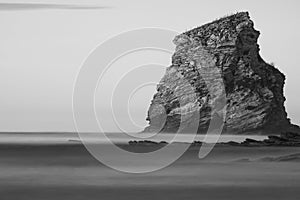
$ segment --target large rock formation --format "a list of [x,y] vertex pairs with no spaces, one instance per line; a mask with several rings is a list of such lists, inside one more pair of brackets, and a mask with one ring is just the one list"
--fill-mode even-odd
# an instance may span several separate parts
[[[253,22],[250,19],[248,12],[242,12],[228,16],[178,35],[174,40],[176,46],[176,50],[172,58],[172,65],[167,68],[164,76],[161,80],[157,87],[157,92],[154,96],[149,109],[148,114],[149,126],[145,128],[145,132],[161,131],[162,132],[176,132],[179,128],[183,130],[189,127],[191,123],[198,123],[198,133],[206,132],[211,119],[212,113],[216,112],[214,105],[218,99],[218,95],[222,94],[222,82],[226,93],[226,116],[224,124],[223,132],[232,133],[242,133],[246,132],[259,131],[266,134],[271,133],[278,133],[287,129],[298,129],[296,125],[291,125],[290,121],[287,117],[284,105],[285,98],[283,92],[285,77],[278,69],[264,61],[259,54],[259,46],[257,42],[260,32],[255,30]],[[196,96],[196,106],[191,106],[191,94],[186,89],[186,83],[190,84],[194,89],[194,96]],[[195,122],[193,117],[192,112],[200,112],[200,118]],[[183,126],[181,123],[182,115],[185,115]]]

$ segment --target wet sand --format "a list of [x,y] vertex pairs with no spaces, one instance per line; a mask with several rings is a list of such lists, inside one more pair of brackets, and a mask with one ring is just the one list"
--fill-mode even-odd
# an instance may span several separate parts
[[[5,200],[14,199],[30,200],[39,199],[75,200],[80,199],[88,200],[93,199],[189,199],[265,199],[300,199],[300,164],[298,156],[300,152],[300,147],[247,147],[217,146],[203,161],[197,158],[199,147],[192,147],[178,160],[170,166],[155,172],[144,174],[129,174],[115,171],[105,166],[92,157],[81,144],[40,145],[0,144],[0,197]],[[125,146],[125,148],[133,148],[137,151],[142,151],[147,148],[153,147],[137,146],[133,147]],[[288,155],[295,155],[283,160],[269,159],[264,158],[274,158]]]

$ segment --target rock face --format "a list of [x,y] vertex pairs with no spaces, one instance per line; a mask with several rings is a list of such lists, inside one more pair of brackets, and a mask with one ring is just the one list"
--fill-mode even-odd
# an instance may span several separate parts
[[[259,46],[257,42],[260,32],[255,29],[248,12],[242,12],[226,17],[225,17],[178,35],[174,40],[176,46],[176,50],[172,57],[172,64],[166,69],[166,73],[157,86],[157,92],[154,96],[148,111],[148,116],[149,126],[145,128],[144,132],[151,132],[155,131],[166,132],[175,132],[186,129],[193,123],[198,124],[197,133],[206,133],[213,113],[218,113],[218,109],[214,106],[217,102],[219,97],[222,93],[222,87],[225,91],[226,97],[226,116],[224,120],[223,132],[230,133],[242,133],[256,131],[260,131],[265,134],[272,133],[279,133],[283,130],[290,129],[298,129],[298,127],[291,124],[287,116],[284,105],[285,98],[283,92],[285,77],[278,69],[264,61],[259,54]],[[192,113],[200,112],[200,116],[196,122]],[[192,95],[190,90],[186,90],[188,83],[193,89]]]

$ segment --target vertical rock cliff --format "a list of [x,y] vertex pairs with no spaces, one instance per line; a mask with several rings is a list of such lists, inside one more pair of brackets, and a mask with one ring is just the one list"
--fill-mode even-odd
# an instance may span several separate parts
[[[211,105],[217,102],[216,96],[222,92],[222,84],[225,90],[226,96],[226,116],[224,122],[223,132],[232,133],[240,133],[256,131],[260,131],[263,133],[270,133],[279,132],[285,129],[294,128],[298,128],[291,124],[287,116],[284,105],[285,98],[283,92],[285,77],[278,69],[264,61],[259,54],[259,46],[257,42],[260,32],[255,30],[253,21],[250,18],[248,12],[241,12],[230,16],[225,17],[178,35],[174,40],[176,46],[176,50],[172,57],[172,64],[166,69],[166,73],[157,86],[157,92],[154,96],[149,109],[147,119],[150,125],[143,131],[148,132],[158,131],[163,132],[176,132],[179,128],[188,130],[188,126],[192,123],[197,123],[198,127],[197,132],[204,133],[207,131],[212,115],[215,111],[216,107]],[[185,84],[183,84],[183,79],[194,88],[193,92],[196,97],[196,106],[191,106],[190,101],[190,93],[185,90]],[[200,116],[196,122],[191,114],[186,113],[200,112]],[[184,119],[185,123],[182,126],[182,115],[186,115]]]

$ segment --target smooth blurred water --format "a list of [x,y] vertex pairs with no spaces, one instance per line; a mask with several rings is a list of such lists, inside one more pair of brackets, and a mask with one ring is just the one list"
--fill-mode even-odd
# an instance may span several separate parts
[[[80,142],[81,139],[77,133],[0,133],[0,144],[64,144]],[[144,134],[139,133],[128,135],[124,133],[107,133],[105,138],[102,134],[96,133],[85,133],[86,137],[86,141],[93,143],[108,143],[107,138],[112,141],[112,142],[117,143],[127,143],[131,140],[149,140],[158,142],[162,141],[173,142],[185,142],[190,141],[191,137],[195,137],[190,134],[182,134],[178,135],[176,140],[173,140],[175,134],[163,134],[161,133],[154,136],[152,134],[142,133]],[[232,141],[241,142],[248,138],[257,140],[261,140],[266,139],[267,136],[257,135],[223,135],[219,136],[215,135],[210,135],[210,137],[220,137],[218,142],[225,142]],[[197,135],[195,140],[199,141],[203,141],[206,135]]]
[[[291,160],[282,162],[257,161],[258,158],[266,158],[299,153],[299,147],[246,147],[225,145],[216,147],[205,159],[199,159],[196,147],[189,150],[178,160],[166,168],[151,173],[139,174],[121,173],[111,169],[98,161],[81,145],[29,145],[25,147],[21,145],[0,145],[0,199],[15,200],[19,199],[26,200],[100,200],[110,200],[119,199],[138,200],[169,199],[173,200],[192,199],[198,199],[221,200],[225,199],[236,200],[250,200],[259,199],[270,200],[279,199],[298,200],[300,195],[300,179],[299,162]],[[145,148],[145,146],[133,145],[132,148]],[[134,168],[140,167],[129,162],[128,165]],[[149,160],[150,164],[158,160]],[[36,138],[34,133],[29,138]],[[18,140],[23,137],[19,133]],[[66,136],[57,136],[61,139]],[[51,137],[46,134],[44,137]],[[252,161],[243,161],[247,159]]]

